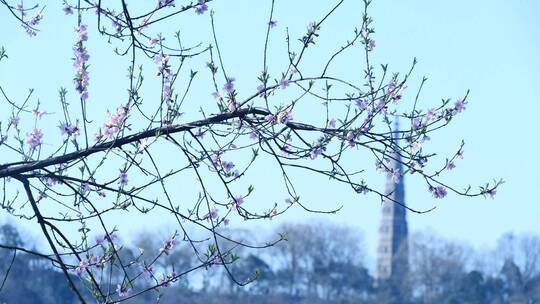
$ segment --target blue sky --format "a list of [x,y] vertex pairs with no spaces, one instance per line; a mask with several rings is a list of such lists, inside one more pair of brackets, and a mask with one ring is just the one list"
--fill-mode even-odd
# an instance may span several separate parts
[[[540,86],[540,25],[538,1],[390,1],[374,0],[370,11],[374,19],[376,47],[372,59],[375,65],[388,63],[390,71],[405,72],[415,56],[419,63],[409,83],[404,101],[411,101],[423,75],[429,77],[421,96],[421,106],[428,107],[435,105],[443,98],[458,98],[470,89],[468,109],[427,144],[428,149],[443,155],[454,152],[461,140],[465,140],[465,158],[457,163],[457,168],[443,180],[462,188],[468,184],[479,185],[493,178],[503,178],[506,182],[499,190],[495,200],[480,198],[468,199],[451,194],[443,200],[436,200],[427,192],[423,183],[413,178],[406,179],[406,199],[409,206],[419,209],[438,207],[432,212],[421,215],[409,214],[409,224],[412,232],[430,228],[448,238],[469,242],[479,247],[492,245],[499,236],[506,232],[540,232],[540,200],[536,191],[540,186],[540,167],[537,119],[540,112],[540,102],[537,91]],[[43,104],[57,104],[57,91],[62,86],[68,88],[73,98],[71,56],[75,37],[72,31],[76,18],[63,16],[60,6],[48,4],[38,37],[29,38],[4,9],[0,11],[0,44],[7,48],[10,60],[0,63],[0,83],[15,100],[22,100],[30,86]],[[218,1],[208,4],[216,13],[216,24],[227,72],[236,77],[239,91],[253,91],[262,66],[262,44],[270,1]],[[232,220],[232,227],[250,228],[254,231],[268,231],[283,222],[323,220],[345,224],[363,230],[370,255],[374,253],[380,212],[378,198],[372,195],[360,196],[343,187],[328,185],[327,180],[301,175],[298,180],[299,192],[316,207],[331,207],[343,203],[343,210],[335,215],[315,216],[295,207],[280,218],[269,221],[247,223]],[[94,106],[90,115],[99,121],[107,109],[113,109],[125,99],[127,60],[114,56],[106,42],[92,29],[90,33],[90,101]],[[307,1],[276,1],[275,19],[278,23],[271,36],[270,60],[276,76],[286,54],[285,33],[287,26],[292,37],[298,37],[308,23],[321,17],[330,6],[329,1]],[[359,25],[361,14],[361,1],[346,0],[344,4],[321,30],[321,35],[307,60],[314,66],[351,36],[353,27]],[[187,45],[209,38],[209,16],[188,15],[178,26]],[[352,51],[333,66],[334,71],[352,79],[361,79],[359,60]],[[143,227],[125,216],[114,218],[128,235],[151,227],[169,226],[156,217]],[[211,103],[211,98],[203,86],[196,83],[191,97],[197,110],[199,101]],[[6,104],[2,99],[0,103],[0,120],[5,121],[8,116]],[[267,177],[262,166],[251,178],[262,181]],[[370,183],[384,185],[384,176],[372,174]],[[277,184],[270,182],[263,193],[271,193]],[[51,118],[50,129],[57,125],[57,119]],[[374,159],[366,159],[368,167],[373,165]],[[158,80],[149,78],[149,87]],[[143,63],[153,69],[151,60]],[[168,24],[164,31],[178,24]]]

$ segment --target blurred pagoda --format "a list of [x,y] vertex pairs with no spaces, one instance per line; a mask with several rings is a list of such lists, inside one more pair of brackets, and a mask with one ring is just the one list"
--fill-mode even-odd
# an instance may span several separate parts
[[[401,282],[406,279],[408,272],[408,226],[406,217],[404,179],[400,154],[393,152],[388,166],[389,171],[387,178],[385,192],[388,198],[384,198],[382,204],[382,215],[379,230],[379,238],[377,250],[377,257],[376,274],[377,280],[391,280],[395,282]],[[393,137],[394,145],[397,138]],[[394,130],[398,130],[396,123]],[[391,174],[397,171],[399,174]]]

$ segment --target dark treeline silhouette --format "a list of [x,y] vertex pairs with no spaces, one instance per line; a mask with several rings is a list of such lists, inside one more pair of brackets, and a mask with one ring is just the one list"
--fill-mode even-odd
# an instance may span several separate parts
[[[285,233],[287,241],[265,250],[250,250],[240,246],[237,252],[238,258],[230,267],[232,273],[238,281],[255,280],[243,288],[234,283],[224,269],[218,265],[188,275],[168,286],[164,286],[133,299],[126,299],[126,303],[267,303],[474,303],[540,303],[540,235],[506,235],[500,238],[495,249],[482,252],[476,251],[466,245],[441,238],[430,232],[413,234],[409,240],[410,256],[410,270],[406,280],[398,282],[378,281],[368,269],[366,254],[361,233],[352,228],[320,223],[310,224],[292,224],[281,226],[275,233]],[[14,250],[0,249],[0,279],[3,286],[0,292],[0,303],[76,303],[76,299],[67,287],[64,278],[59,270],[42,258],[19,251],[13,260]],[[166,257],[153,265],[155,279],[159,279],[158,273],[180,272],[196,263],[188,245],[179,243]],[[126,244],[122,259],[135,259],[148,250],[154,250],[161,241],[160,237],[150,233],[146,233],[139,236],[133,244]],[[0,228],[0,245],[22,247],[24,241],[15,227],[3,224]],[[254,240],[248,231],[231,230],[224,233],[246,240]],[[234,244],[222,243],[223,249]]]

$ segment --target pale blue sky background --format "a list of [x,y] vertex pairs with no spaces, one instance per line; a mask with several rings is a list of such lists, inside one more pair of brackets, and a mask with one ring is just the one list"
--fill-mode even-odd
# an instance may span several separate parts
[[[506,180],[494,200],[481,198],[468,199],[451,194],[444,200],[434,200],[419,180],[406,180],[406,201],[412,208],[423,209],[438,206],[433,212],[421,215],[409,215],[409,225],[412,232],[431,228],[447,238],[466,241],[479,247],[492,245],[499,236],[506,232],[527,232],[540,233],[540,170],[538,117],[540,113],[538,90],[540,86],[540,1],[392,1],[374,0],[370,11],[374,19],[376,47],[372,59],[375,64],[389,63],[391,71],[406,71],[415,56],[420,62],[410,82],[405,101],[412,99],[423,75],[429,78],[421,97],[421,105],[427,107],[438,104],[441,98],[456,98],[471,90],[467,110],[448,127],[438,133],[427,146],[432,151],[446,154],[454,152],[462,138],[466,141],[465,158],[457,163],[455,171],[443,179],[461,188],[468,184],[478,185],[497,177]],[[60,5],[48,4],[38,37],[29,38],[4,9],[0,11],[0,44],[7,48],[10,60],[0,63],[0,83],[14,99],[21,100],[30,86],[36,89],[35,95],[43,104],[50,103],[57,107],[57,92],[60,86],[68,88],[73,99],[71,59],[75,18],[63,16]],[[238,87],[247,96],[257,84],[256,77],[261,70],[263,37],[270,1],[214,1],[209,7],[216,10],[216,23],[227,72],[237,78]],[[336,201],[344,204],[342,211],[335,215],[315,216],[295,208],[280,218],[270,221],[247,223],[232,220],[232,226],[267,231],[283,222],[320,220],[348,224],[364,231],[369,253],[373,255],[376,243],[380,206],[376,196],[359,196],[344,187],[327,186],[326,180],[302,176],[298,191],[316,207],[337,207]],[[115,57],[106,43],[92,28],[90,34],[90,102],[96,105],[91,117],[100,120],[107,108],[113,109],[125,99],[127,59]],[[278,26],[272,31],[270,56],[277,67],[272,74],[277,76],[282,68],[286,47],[284,42],[286,25],[294,39],[301,35],[307,23],[321,17],[330,7],[330,1],[278,1],[275,14]],[[361,1],[347,0],[322,29],[318,44],[320,48],[311,50],[309,60],[316,66],[353,34],[352,29],[360,24]],[[169,24],[171,28],[178,26],[184,35],[185,44],[194,44],[209,37],[209,17],[188,13],[182,24]],[[359,59],[350,51],[333,69],[353,80],[361,77]],[[142,225],[123,217],[115,218],[128,234],[168,224],[156,217]],[[213,102],[208,91],[199,91],[197,82],[191,98],[196,105]],[[5,121],[9,116],[5,101],[0,101],[0,120]],[[373,174],[370,183],[383,187],[385,177]],[[264,179],[263,169],[252,178]],[[51,128],[57,125],[57,119],[52,117]],[[366,159],[368,167],[373,165],[373,159]],[[157,96],[159,89],[154,88],[152,95]],[[157,84],[156,80],[148,79],[149,84]],[[274,184],[270,183],[267,190],[271,192]],[[315,193],[313,189],[326,189]]]

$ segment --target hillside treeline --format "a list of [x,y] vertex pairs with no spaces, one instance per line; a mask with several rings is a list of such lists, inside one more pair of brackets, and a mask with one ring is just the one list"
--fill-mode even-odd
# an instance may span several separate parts
[[[229,266],[230,271],[239,282],[255,280],[242,288],[234,283],[222,266],[218,265],[190,273],[168,286],[147,292],[140,296],[124,303],[249,303],[472,303],[540,303],[540,235],[516,235],[508,234],[501,237],[494,249],[479,251],[461,243],[444,239],[431,232],[413,234],[409,241],[409,273],[406,279],[395,281],[377,281],[367,265],[372,261],[367,256],[361,233],[353,228],[320,223],[308,224],[292,224],[280,226],[274,233],[283,235],[287,240],[265,249],[250,249],[223,241],[222,248],[235,247],[238,259]],[[28,253],[0,248],[0,303],[75,303],[75,298],[67,287],[65,277],[50,261]],[[155,273],[178,273],[197,263],[188,242],[178,242],[163,259],[157,261],[151,266]],[[147,232],[136,238],[134,242],[125,244],[121,251],[123,259],[131,259],[140,261],[145,251],[157,250],[162,242],[160,237]],[[10,225],[2,225],[0,229],[0,246],[28,247],[16,228]],[[247,242],[256,242],[256,238],[247,231],[231,229],[222,233],[242,238]],[[144,280],[139,280],[135,289],[140,290],[144,288]],[[73,277],[83,286],[81,279],[74,272]]]

